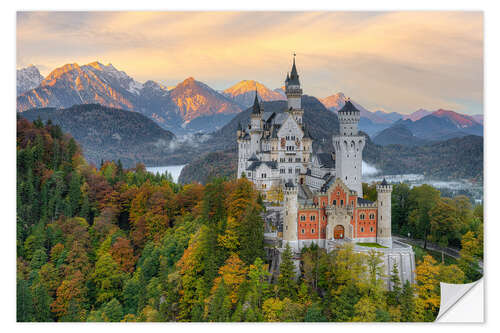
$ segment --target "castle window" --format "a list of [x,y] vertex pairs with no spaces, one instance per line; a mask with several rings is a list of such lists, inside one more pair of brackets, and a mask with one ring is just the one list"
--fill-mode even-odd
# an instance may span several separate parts
[[363,220],[365,219],[365,214],[363,213],[360,214],[360,219]]
[[280,169],[280,174],[284,174],[285,173],[285,169]]
[[336,206],[337,203],[336,200],[333,200],[333,206]]
[[364,228],[362,226],[361,228],[361,232],[364,232]]
[[305,215],[301,215],[300,218],[301,221],[305,221],[306,219]]
[[344,203],[343,200],[340,200],[340,204],[342,208]]
[[303,235],[305,233],[305,229],[302,229],[301,232]]
[[289,174],[292,174],[293,171],[292,168],[289,168],[288,171]]
[[296,174],[299,174],[300,173],[300,169],[298,168],[296,168],[295,171]]
[[370,227],[370,232],[373,232],[373,227]]
[[369,218],[372,219],[374,219],[374,214],[372,214],[374,213],[370,214]]
[[322,218],[324,222],[325,219],[325,216],[323,214]]
[[310,218],[311,221],[315,221],[315,215],[311,215]]
[[311,231],[312,234],[316,233],[315,232],[314,228],[312,228]]
[[293,158],[289,158],[288,161],[288,162],[292,163],[290,162],[293,162]]

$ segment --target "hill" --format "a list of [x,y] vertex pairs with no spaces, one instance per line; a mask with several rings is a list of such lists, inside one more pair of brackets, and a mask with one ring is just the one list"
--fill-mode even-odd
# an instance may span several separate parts
[[397,124],[383,130],[374,137],[373,140],[374,143],[383,146],[397,143],[402,145],[411,146],[421,145],[429,142],[424,139],[417,138],[413,134],[407,127],[402,124]]
[[195,182],[205,184],[212,178],[217,177],[225,177],[229,179],[235,178],[237,166],[237,157],[235,151],[228,151],[222,152],[213,152],[207,153],[194,160],[183,168],[179,177],[178,182],[181,184],[186,184]]
[[444,180],[465,179],[474,179],[478,181],[483,181],[483,137],[472,135],[450,139],[418,146],[393,145],[383,146],[374,145],[370,150],[370,154],[365,154],[365,160],[375,166],[386,174],[407,174],[411,173],[422,174],[426,176]]
[[171,147],[175,140],[175,134],[163,129],[150,119],[140,113],[127,111],[119,109],[106,107],[96,104],[88,104],[75,106],[65,109],[46,108],[29,110],[17,115],[32,121],[39,118],[45,122],[50,119],[52,123],[60,126],[64,131],[69,133],[81,144],[83,152],[88,161],[97,165],[102,160],[121,160],[124,166],[132,166],[139,162],[149,165],[167,164],[172,161],[178,162],[187,161],[182,152],[173,153]]

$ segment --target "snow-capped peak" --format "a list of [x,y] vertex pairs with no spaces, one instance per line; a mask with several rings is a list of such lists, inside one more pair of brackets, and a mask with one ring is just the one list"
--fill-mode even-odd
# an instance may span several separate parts
[[17,71],[17,79],[16,86],[18,95],[35,88],[38,87],[44,78],[40,73],[37,67],[33,65],[29,65],[28,67],[19,69]]

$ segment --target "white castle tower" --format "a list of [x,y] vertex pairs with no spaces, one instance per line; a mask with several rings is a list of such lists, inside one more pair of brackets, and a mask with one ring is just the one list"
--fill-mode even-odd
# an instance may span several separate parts
[[362,175],[362,154],[365,143],[365,137],[358,134],[358,125],[360,118],[360,111],[356,109],[349,99],[347,100],[343,108],[339,110],[338,115],[340,126],[340,132],[338,136],[333,136],[333,143],[336,159],[336,169],[337,177],[341,179],[351,190],[356,191],[359,197],[363,196],[361,179]]
[[283,232],[283,248],[288,243],[292,250],[298,252],[299,249],[298,244],[298,227],[297,223],[298,205],[298,188],[290,181],[285,184],[284,189],[284,209]]
[[260,152],[260,140],[262,136],[263,131],[262,126],[262,109],[258,100],[257,89],[250,119],[250,133],[251,141],[250,145],[251,149],[250,154],[255,154]]
[[381,183],[376,186],[377,194],[377,206],[378,210],[377,227],[377,243],[384,246],[391,248],[392,247],[391,214],[391,200],[392,186],[387,183],[385,179]]
[[287,102],[288,108],[287,110],[291,113],[298,124],[302,124],[302,118],[304,111],[301,106],[302,90],[300,86],[299,76],[296,68],[295,61],[295,53],[294,55],[292,69],[290,75],[287,75],[285,82],[285,93],[287,97]]

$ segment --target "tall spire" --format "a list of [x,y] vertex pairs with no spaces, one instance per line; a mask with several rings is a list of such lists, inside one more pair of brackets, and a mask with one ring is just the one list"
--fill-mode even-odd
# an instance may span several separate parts
[[291,69],[289,84],[296,85],[300,85],[299,76],[297,72],[295,61],[295,57],[296,55],[294,52],[293,56],[293,60],[292,71]]
[[255,97],[253,105],[253,109],[252,113],[255,114],[259,114],[261,110],[260,105],[258,98],[258,93],[256,88],[255,93]]

